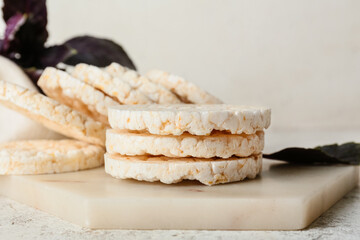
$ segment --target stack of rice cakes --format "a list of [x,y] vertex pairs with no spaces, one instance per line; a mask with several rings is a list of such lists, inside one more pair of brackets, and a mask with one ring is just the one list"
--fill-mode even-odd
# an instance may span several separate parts
[[246,178],[254,178],[261,172],[262,164],[262,151],[264,147],[264,129],[269,127],[271,112],[269,108],[237,106],[220,104],[208,105],[178,104],[180,105],[145,105],[113,107],[109,109],[109,121],[112,129],[108,130],[106,137],[105,171],[116,178],[125,179],[134,179],[144,181],[160,181],[167,184],[176,183],[185,179],[196,180],[207,185],[240,181]]

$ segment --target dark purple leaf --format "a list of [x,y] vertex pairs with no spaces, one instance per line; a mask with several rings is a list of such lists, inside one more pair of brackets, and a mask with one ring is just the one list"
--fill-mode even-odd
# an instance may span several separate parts
[[42,69],[48,66],[52,66],[55,67],[58,63],[63,62],[67,59],[75,54],[76,54],[76,50],[70,48],[69,46],[65,45],[56,45],[45,49],[41,55],[39,61]]
[[321,146],[314,148],[287,148],[277,152],[270,154],[263,154],[264,158],[280,160],[285,161],[290,163],[303,164],[309,164],[313,165],[320,164],[343,164],[360,165],[360,143],[349,142],[341,145],[336,144]]
[[112,63],[112,62],[116,62],[122,65],[135,70],[136,68],[135,66],[127,54],[121,46],[110,40],[92,37],[90,36],[74,37],[64,43],[70,47],[70,48],[75,49],[77,53],[71,57],[67,59],[64,63],[71,65],[75,65],[79,63],[85,63],[93,65],[100,67],[104,67]]
[[[3,45],[3,49],[6,48],[6,53],[2,54],[10,58],[23,67],[32,67],[38,65],[37,59],[39,54],[43,51],[45,42],[46,42],[48,35],[46,28],[47,22],[46,0],[4,0],[3,15],[7,25],[7,31]],[[21,15],[22,17],[23,24],[15,24]],[[14,24],[17,28],[14,30]]]
[[12,16],[13,16],[19,13],[21,14],[25,12],[26,4],[24,0],[3,0],[4,4],[2,10],[3,14],[3,18],[6,23]]
[[20,13],[16,14],[10,18],[8,20],[6,24],[5,34],[3,42],[1,49],[1,53],[5,55],[6,54],[11,51],[11,48],[16,48],[16,46],[20,44],[16,38],[15,40],[15,36],[18,31],[24,24],[26,20],[26,16]]
[[46,20],[44,24],[45,24],[46,27],[47,21],[47,17],[46,0],[4,0],[4,5],[2,9],[5,22],[13,16],[17,14],[18,13],[31,15],[30,17],[34,19],[36,21],[41,21]]

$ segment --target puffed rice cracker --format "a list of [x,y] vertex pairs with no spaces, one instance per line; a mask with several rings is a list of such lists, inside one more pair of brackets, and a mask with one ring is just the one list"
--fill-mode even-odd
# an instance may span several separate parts
[[104,150],[102,147],[75,140],[30,140],[28,141],[17,141],[0,144],[0,175],[21,174],[35,174],[58,173],[83,170],[98,167],[103,165]]
[[63,71],[51,67],[47,67],[44,71],[39,79],[38,84],[45,93],[50,97],[92,118],[105,124],[108,124],[107,113],[108,115],[108,107],[121,105],[119,103],[95,88],[75,78]]
[[193,83],[185,80],[184,78],[162,71],[158,70],[153,70],[145,74],[149,79],[154,82],[162,85],[170,90],[178,96],[179,96],[182,101],[186,103],[203,104],[220,104],[224,102],[212,95]]
[[217,159],[185,158],[154,157],[150,156],[135,156],[135,157],[110,154],[106,152],[105,157],[105,171],[113,177],[121,179],[133,179],[152,182],[156,181],[160,181],[167,184],[177,183],[185,179],[193,180],[197,180],[206,185],[210,185],[240,181],[246,178],[255,178],[261,172],[262,164],[262,154],[245,158]]
[[87,142],[97,144],[104,146],[105,144],[105,137],[106,127],[105,125],[90,118],[71,108],[41,94],[4,81],[0,81],[0,103],[9,108],[19,112],[30,118],[39,122],[48,128],[67,136]]
[[217,157],[222,158],[228,158],[232,156],[245,157],[255,154],[260,154],[264,147],[264,135],[263,131],[259,131],[254,134],[248,135],[243,134],[239,135],[228,134],[220,132],[215,132],[208,136],[198,136],[185,133],[179,136],[169,135],[154,135],[146,133],[140,133],[123,130],[114,130],[112,129],[107,131],[106,140],[106,144],[107,152],[112,154],[116,153],[129,156],[144,155],[163,155],[169,157],[186,157],[209,158]]
[[220,104],[216,105],[202,105],[182,104],[180,105],[149,105],[121,106],[109,109],[109,122],[112,128],[122,130],[132,130],[141,131],[145,130],[152,134],[165,135],[180,135],[186,132],[195,135],[209,135],[214,130],[225,131],[234,134],[251,134],[269,127],[271,111],[270,108],[241,106]]
[[75,66],[74,70],[72,72],[73,76],[90,85],[110,96],[118,100],[122,104],[130,105],[139,104],[148,104],[153,102],[138,90],[133,88],[126,82],[118,78],[113,78],[110,74],[103,70],[95,66],[84,64],[83,63]]
[[108,66],[104,69],[114,77],[118,78],[125,81],[131,85],[132,87],[137,89],[149,98],[155,103],[162,104],[177,104],[181,102],[176,95],[162,85],[155,83],[151,81],[146,77],[141,75],[137,72],[131,69],[124,67],[117,63],[113,63]]

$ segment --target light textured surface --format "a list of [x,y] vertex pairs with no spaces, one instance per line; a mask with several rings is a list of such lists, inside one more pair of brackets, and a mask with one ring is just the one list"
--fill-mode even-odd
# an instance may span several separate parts
[[133,156],[133,157],[107,153],[105,156],[105,171],[113,177],[121,179],[132,179],[151,182],[159,181],[168,184],[172,184],[180,182],[184,180],[196,180],[204,184],[209,186],[217,184],[235,182],[240,181],[246,178],[253,179],[261,172],[262,164],[262,158],[261,154],[244,158],[233,157],[228,159],[214,159],[192,158],[172,158],[161,156]]
[[271,239],[298,240],[309,239],[318,239],[337,240],[342,239],[357,240],[360,233],[360,188],[358,187],[348,194],[306,229],[302,231],[208,231],[178,230],[91,230],[75,225],[49,214],[1,196],[0,197],[0,239],[42,239],[47,238],[68,240],[69,239],[126,239],[130,240],[167,239],[179,240],[184,239],[252,239],[256,240]]
[[137,72],[128,68],[124,67],[117,63],[113,63],[104,69],[113,76],[125,81],[129,83],[132,87],[137,89],[145,95],[155,103],[162,104],[171,104],[182,103],[173,93],[171,93],[168,89],[161,85],[152,82],[147,78],[141,75]]
[[201,104],[220,104],[224,102],[212,95],[193,83],[185,80],[185,79],[179,76],[175,75],[159,70],[152,70],[145,75],[153,82],[160,84],[164,86],[170,90],[179,97],[182,101],[186,103]]
[[126,105],[141,104],[148,104],[153,102],[139,91],[133,88],[126,82],[118,78],[114,78],[108,73],[102,69],[95,66],[84,64],[78,64],[73,70],[71,74],[75,77],[79,79],[101,91],[117,100],[121,103]]
[[208,135],[214,130],[225,131],[234,134],[253,134],[257,131],[262,130],[269,127],[270,123],[271,111],[269,108],[219,104],[211,105],[176,104],[172,105],[155,105],[121,106],[114,108],[109,108],[109,121],[112,128],[123,130],[146,130],[152,134],[167,135],[180,135],[186,131],[194,135]]
[[92,86],[77,79],[65,72],[48,66],[44,71],[39,79],[38,84],[45,93],[50,97],[92,118],[105,124],[108,124],[108,107],[117,106],[120,104],[102,92],[93,87]]
[[8,175],[13,174],[33,174],[56,173],[75,171],[94,168],[103,165],[104,154],[105,152],[102,147],[75,140],[32,140],[28,141],[16,141],[3,144],[0,144],[0,174]]
[[105,145],[106,126],[105,125],[90,118],[50,98],[38,93],[4,81],[0,81],[0,103],[9,108],[17,111],[34,120],[39,122],[48,128],[67,136],[94,144]]
[[106,138],[106,144],[107,152],[112,153],[118,153],[122,155],[127,155],[131,156],[148,154],[157,156],[158,155],[163,155],[169,157],[187,157],[210,158],[215,157],[228,158],[234,155],[240,157],[246,157],[251,155],[260,153],[264,147],[264,131],[259,131],[254,134],[248,135],[243,134],[241,135],[228,134],[220,132],[214,132],[208,136],[198,136],[187,133],[178,136],[170,135],[155,135],[146,133],[142,133],[123,130],[114,130],[112,129],[107,131]]

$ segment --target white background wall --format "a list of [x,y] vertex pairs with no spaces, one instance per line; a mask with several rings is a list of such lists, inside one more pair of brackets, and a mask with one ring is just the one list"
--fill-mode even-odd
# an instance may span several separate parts
[[241,0],[146,0],[48,0],[50,43],[59,43],[71,37],[84,34],[90,34],[102,37],[112,38],[123,45],[142,73],[157,67],[186,77],[229,103],[238,104],[257,104],[269,106],[273,109],[272,129],[289,128],[312,128],[341,129],[360,128],[360,0]]

